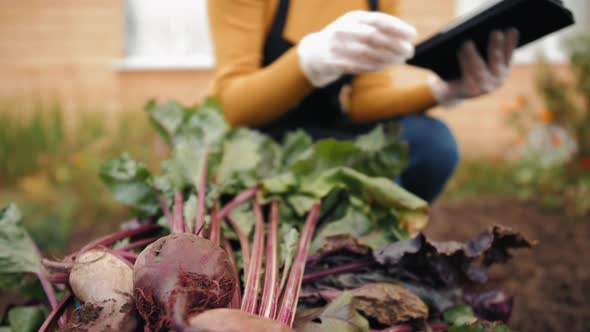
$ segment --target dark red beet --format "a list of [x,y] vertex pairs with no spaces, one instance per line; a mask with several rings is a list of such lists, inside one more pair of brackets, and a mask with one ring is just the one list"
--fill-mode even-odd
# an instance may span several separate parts
[[191,316],[209,309],[227,307],[231,300],[236,286],[236,281],[229,258],[224,250],[210,241],[187,233],[168,235],[158,240],[144,249],[138,257],[134,267],[134,295],[138,311],[145,320],[151,331],[166,331],[177,326]]

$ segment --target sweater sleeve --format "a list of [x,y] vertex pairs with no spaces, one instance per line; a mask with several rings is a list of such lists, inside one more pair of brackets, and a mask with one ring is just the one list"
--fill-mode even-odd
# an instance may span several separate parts
[[224,106],[226,117],[229,123],[234,126],[255,126],[270,122],[279,117],[293,107],[312,91],[312,87],[300,68],[297,52],[295,47],[288,51],[269,66],[261,68],[262,52],[266,34],[265,27],[265,13],[267,0],[215,0],[208,3],[210,26],[215,51],[216,71],[213,86],[213,92]]
[[[372,121],[389,118],[395,116],[423,111],[437,105],[436,101],[431,91],[429,84],[425,81],[412,86],[407,86],[401,87],[396,85],[393,78],[394,70],[392,67],[388,67],[380,72],[367,73],[361,74],[356,76],[352,83],[348,103],[348,110],[353,120],[360,122]],[[397,4],[397,0],[389,0],[387,1],[382,1],[381,11],[393,15],[398,15]]]

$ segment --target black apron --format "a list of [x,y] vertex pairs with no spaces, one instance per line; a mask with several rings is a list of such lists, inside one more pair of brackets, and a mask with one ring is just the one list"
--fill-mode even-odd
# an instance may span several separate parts
[[[354,124],[340,106],[340,95],[341,89],[352,81],[354,75],[345,75],[338,80],[323,88],[314,89],[312,93],[302,100],[299,104],[277,120],[258,129],[280,141],[286,132],[299,128],[303,129],[315,139],[329,138],[349,139],[366,132],[373,128],[374,124]],[[283,37],[290,4],[290,0],[280,0],[271,29],[264,44],[263,66],[268,66],[290,49],[294,45]],[[378,11],[377,0],[368,0],[370,11]]]

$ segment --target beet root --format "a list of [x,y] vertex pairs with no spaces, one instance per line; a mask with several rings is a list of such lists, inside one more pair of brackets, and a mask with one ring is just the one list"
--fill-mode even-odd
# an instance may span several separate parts
[[215,309],[204,312],[189,319],[190,331],[209,332],[295,332],[291,328],[277,321],[264,318],[234,309]]
[[133,303],[133,270],[129,265],[117,257],[107,252],[100,250],[92,250],[82,254],[78,257],[70,273],[69,282],[71,288],[76,297],[84,303],[77,311],[73,318],[63,331],[115,331],[128,332],[135,331],[137,324],[137,319]]
[[229,258],[224,250],[210,241],[187,233],[171,234],[162,238],[145,248],[136,260],[133,276],[134,282],[134,296],[138,312],[145,320],[147,325],[151,331],[166,331],[170,329],[177,329],[186,325],[187,318],[209,309],[227,307],[233,296],[237,284]]
[[78,257],[70,273],[69,279],[69,283],[73,291],[77,298],[84,302],[99,302],[114,299],[118,300],[130,298],[133,292],[133,269],[117,257],[107,252],[100,250],[92,250],[82,254]]
[[76,310],[72,318],[59,332],[103,332],[107,331],[130,332],[135,331],[137,326],[137,320],[135,316],[134,308],[131,299],[127,299],[129,301],[122,304],[120,300],[108,300],[97,302],[86,302]]

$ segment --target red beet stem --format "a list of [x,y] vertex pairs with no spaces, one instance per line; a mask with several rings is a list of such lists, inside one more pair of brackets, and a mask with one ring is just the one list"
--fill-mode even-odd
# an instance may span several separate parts
[[233,200],[226,204],[220,211],[218,216],[221,220],[226,218],[231,212],[235,208],[241,204],[255,197],[257,192],[258,192],[258,188],[250,188],[243,191],[236,195]]
[[[54,308],[52,310],[38,331],[39,332],[45,332],[50,331],[49,328],[54,324],[56,320],[60,320],[60,316],[65,310],[70,301],[74,299],[71,294],[72,293],[66,292],[61,300],[58,305]],[[60,327],[64,327],[63,326],[60,321]]]
[[183,214],[184,212],[184,196],[181,190],[175,193],[174,199],[173,220],[174,220],[173,224],[174,230],[171,229],[171,233],[181,233],[185,231],[185,223]]
[[[392,326],[388,328],[379,330],[375,329],[371,329],[370,332],[413,332],[414,330],[412,326],[411,325],[403,324],[405,325],[400,325]],[[444,323],[430,323],[430,328],[431,326],[432,331],[438,332],[447,331],[449,327],[448,324]]]
[[430,327],[431,327],[433,331],[446,331],[449,329],[449,325],[445,323],[430,323]]
[[285,260],[283,268],[282,275],[279,288],[279,294],[283,294],[284,290],[289,274],[290,266],[291,268],[292,259],[289,259],[289,257],[285,257]]
[[239,278],[237,266],[235,259],[235,255],[230,243],[226,238],[224,241],[224,249],[228,255],[233,271],[235,279],[237,284],[234,291],[234,294],[230,303],[230,309],[240,309],[241,303],[241,290],[239,284]]
[[195,186],[198,190],[197,210],[195,222],[195,235],[199,235],[200,230],[203,228],[204,224],[206,196],[207,173],[208,171],[207,167],[208,165],[208,153],[206,148],[205,150],[205,155],[203,163],[203,168],[202,170],[200,182],[198,186],[196,184]]
[[228,215],[226,219],[236,233],[238,237],[240,244],[242,255],[244,275],[247,275],[247,270],[250,263],[251,252],[250,251],[250,245],[249,241],[248,236],[234,219],[229,216]]
[[[36,274],[42,286],[44,292],[52,309],[55,309],[58,305],[56,296],[52,284],[49,282],[45,268],[42,264],[39,264],[38,270]],[[34,243],[33,245],[36,253],[39,258],[43,257],[40,250]]]
[[138,255],[139,254],[126,252],[118,251],[111,252],[133,263],[137,259]]
[[55,274],[51,274],[47,275],[47,280],[53,284],[64,284],[68,282],[69,280],[69,274],[65,273],[59,273]]
[[160,238],[161,237],[152,237],[148,238],[132,242],[117,249],[115,250],[122,251],[128,251],[143,247],[148,245],[154,242]]
[[174,223],[174,219],[167,202],[164,196],[160,195],[159,198],[160,206],[162,210],[167,221],[168,226],[171,232],[175,229]]
[[69,262],[58,262],[43,258],[41,261],[42,265],[47,268],[51,270],[54,270],[62,272],[69,272],[74,265],[73,263]]
[[282,299],[280,309],[277,316],[277,320],[291,327],[295,316],[301,285],[306,263],[310,242],[316,226],[321,206],[321,203],[316,203],[310,211],[303,227],[299,241],[297,251]]
[[39,273],[38,271],[37,276],[47,297],[49,303],[52,308],[56,308],[58,305],[56,296],[53,287],[48,278],[44,268],[45,267],[41,266],[39,268]]
[[217,209],[216,205],[211,213],[211,223],[209,235],[209,240],[216,244],[216,245],[220,245],[221,222],[217,215],[218,215]]
[[150,232],[156,230],[160,228],[160,226],[152,224],[146,224],[133,229],[125,230],[112,234],[103,237],[93,241],[83,247],[78,253],[79,254],[83,253],[87,251],[95,248],[98,246],[109,246],[123,239],[134,236]]
[[374,262],[370,260],[366,260],[368,261],[357,262],[349,264],[327,269],[320,271],[312,273],[306,274],[303,277],[303,283],[308,282],[323,278],[331,275],[344,273],[351,272],[361,269],[365,267],[371,266]]
[[253,201],[253,207],[255,218],[255,231],[252,255],[246,279],[244,295],[242,302],[241,310],[248,313],[256,314],[257,303],[260,278],[260,273],[262,261],[262,257],[264,252],[264,220],[260,206],[257,201]]
[[133,265],[139,255],[138,254],[121,251],[115,250],[112,249],[104,246],[101,246],[96,249],[99,249],[109,253],[117,257],[131,268],[133,269]]
[[411,325],[395,325],[397,326],[392,326],[385,329],[379,329],[381,330],[374,329],[370,329],[370,332],[413,332],[413,329]]
[[277,307],[279,286],[279,268],[278,245],[278,237],[279,201],[273,201],[271,207],[266,248],[265,278],[262,295],[261,307],[258,315],[265,318],[274,319],[277,311]]

